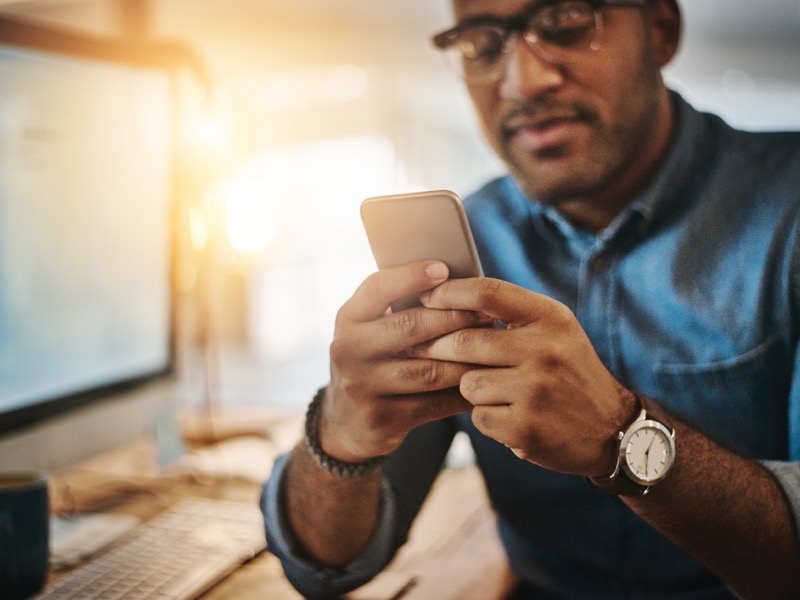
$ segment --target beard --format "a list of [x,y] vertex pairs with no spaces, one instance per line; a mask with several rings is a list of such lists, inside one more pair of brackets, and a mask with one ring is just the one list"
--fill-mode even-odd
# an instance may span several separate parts
[[[511,107],[492,126],[495,150],[507,165],[511,174],[527,197],[543,204],[556,206],[571,201],[601,203],[618,188],[625,189],[625,177],[642,170],[642,164],[653,156],[653,145],[658,140],[659,118],[665,89],[657,71],[644,67],[631,81],[630,91],[622,97],[631,99],[624,104],[608,110],[605,118],[599,109],[587,101],[563,99],[555,93],[532,98]],[[563,143],[535,148],[521,144],[517,138],[521,124],[546,124],[551,117],[580,127],[580,135]]]
[[552,146],[539,150],[523,150],[514,143],[514,137],[507,128],[501,136],[500,154],[518,184],[528,197],[547,205],[556,205],[569,201],[599,198],[625,175],[626,171],[646,154],[648,143],[653,137],[654,125],[652,116],[656,109],[655,99],[650,108],[605,128],[592,110],[573,107],[589,134],[584,144],[576,147],[570,144]]

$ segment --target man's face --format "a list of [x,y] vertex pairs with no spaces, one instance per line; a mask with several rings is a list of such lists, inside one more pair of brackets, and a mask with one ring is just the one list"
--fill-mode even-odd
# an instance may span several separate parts
[[[492,84],[469,86],[469,92],[487,138],[527,195],[543,203],[560,204],[569,201],[613,202],[609,195],[636,191],[641,182],[625,182],[639,172],[640,179],[650,174],[649,168],[642,167],[644,161],[654,161],[655,146],[662,145],[669,115],[667,96],[651,46],[652,42],[645,8],[612,7],[602,10],[603,26],[598,49],[585,51],[557,65],[540,58],[519,36],[512,37],[512,48],[500,80]],[[515,14],[531,3],[527,0],[454,0],[455,14],[458,22],[469,16],[489,14],[504,17]]]

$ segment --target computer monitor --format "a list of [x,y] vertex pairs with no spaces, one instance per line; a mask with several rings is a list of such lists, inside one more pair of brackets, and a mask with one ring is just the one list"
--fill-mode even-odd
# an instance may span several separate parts
[[0,18],[0,469],[21,468],[53,469],[144,433],[154,413],[170,394],[141,384],[162,380],[172,372],[174,351],[172,271],[176,116],[174,60],[161,60],[160,54],[125,44]]

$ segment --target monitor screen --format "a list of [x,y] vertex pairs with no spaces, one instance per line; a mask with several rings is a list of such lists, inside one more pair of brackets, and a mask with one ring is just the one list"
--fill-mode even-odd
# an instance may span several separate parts
[[174,118],[173,83],[170,69],[142,59],[114,44],[0,22],[0,433],[23,427],[87,402],[107,397],[109,391],[167,373],[172,363],[171,241],[173,202]]

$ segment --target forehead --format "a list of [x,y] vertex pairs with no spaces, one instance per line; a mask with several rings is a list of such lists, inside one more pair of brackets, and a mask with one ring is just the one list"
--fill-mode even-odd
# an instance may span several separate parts
[[535,3],[535,1],[529,0],[453,0],[453,4],[454,16],[459,20],[470,16],[488,14],[503,16],[514,14]]

